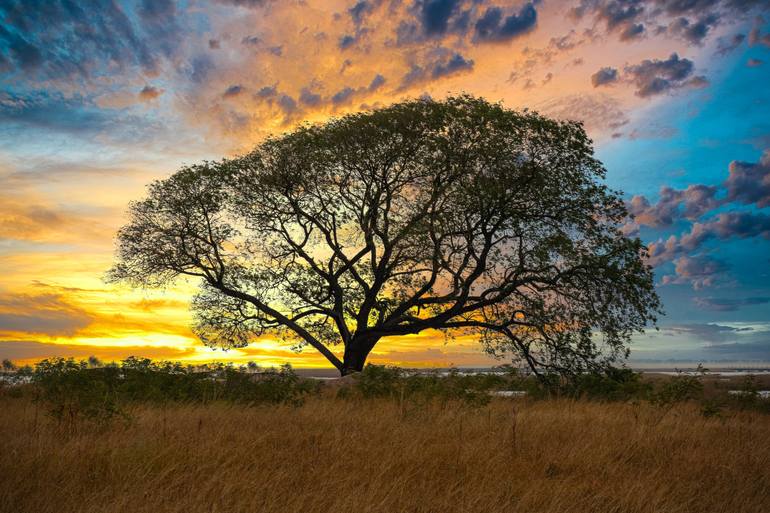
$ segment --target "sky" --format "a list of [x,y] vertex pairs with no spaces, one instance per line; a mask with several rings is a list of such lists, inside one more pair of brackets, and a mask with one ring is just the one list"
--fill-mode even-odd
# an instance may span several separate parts
[[[266,365],[289,362],[298,367],[326,366],[324,358],[308,349],[299,354],[275,340],[263,338],[248,347],[227,352],[205,348],[191,332],[188,305],[192,284],[182,282],[165,290],[137,290],[103,283],[104,272],[112,265],[115,232],[125,221],[128,202],[142,198],[148,182],[170,175],[182,165],[236,155],[252,148],[268,135],[290,131],[293,127],[412,98],[471,93],[514,109],[530,109],[555,118],[582,120],[606,169],[608,185],[623,192],[633,219],[623,229],[647,243],[665,313],[656,328],[634,337],[630,364],[638,366],[678,365],[682,362],[740,362],[754,366],[770,360],[770,5],[766,0],[545,0],[529,2],[496,0],[218,0],[214,1],[0,0],[0,357],[26,363],[50,356],[97,357],[110,361],[134,355],[194,362],[251,360]],[[447,339],[435,332],[380,341],[370,361],[411,366],[478,366],[495,364],[471,337]]]

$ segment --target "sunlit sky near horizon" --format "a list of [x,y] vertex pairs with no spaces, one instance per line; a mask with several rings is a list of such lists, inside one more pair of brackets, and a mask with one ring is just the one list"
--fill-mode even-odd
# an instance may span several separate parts
[[[263,339],[244,349],[226,352],[207,349],[189,332],[189,283],[163,291],[136,291],[103,283],[102,276],[112,262],[115,232],[125,221],[127,202],[143,197],[145,184],[173,173],[182,164],[235,155],[297,125],[421,96],[435,98],[465,92],[518,108],[583,121],[606,168],[608,185],[623,191],[636,220],[625,228],[648,243],[665,312],[657,330],[635,338],[631,363],[654,365],[662,361],[770,361],[770,4],[765,0],[580,0],[569,1],[435,0],[290,1],[284,0],[152,1],[0,0],[0,357],[25,362],[56,355],[114,360],[134,355],[191,361],[226,360],[327,367],[324,358],[307,349],[299,355],[277,341]],[[410,366],[480,366],[494,363],[471,337],[451,339],[431,332],[380,342],[371,360]]]

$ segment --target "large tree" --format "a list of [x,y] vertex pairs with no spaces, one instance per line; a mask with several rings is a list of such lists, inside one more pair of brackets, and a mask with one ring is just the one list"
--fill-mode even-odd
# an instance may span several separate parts
[[[625,237],[619,229],[627,214],[620,196],[603,185],[604,167],[593,155],[592,143],[578,122],[552,120],[533,112],[517,112],[467,95],[440,101],[407,101],[380,110],[353,114],[265,140],[250,153],[237,158],[184,167],[171,176],[150,185],[147,198],[130,205],[130,222],[118,232],[117,261],[108,277],[137,286],[163,286],[181,276],[198,278],[201,289],[191,304],[196,318],[195,333],[208,345],[228,348],[244,346],[265,334],[319,350],[343,375],[362,369],[368,355],[382,338],[436,330],[449,334],[474,332],[489,353],[513,355],[539,375],[545,372],[575,373],[605,365],[625,356],[631,335],[653,321],[659,305],[640,240]],[[343,348],[341,360],[330,347],[339,345]]]

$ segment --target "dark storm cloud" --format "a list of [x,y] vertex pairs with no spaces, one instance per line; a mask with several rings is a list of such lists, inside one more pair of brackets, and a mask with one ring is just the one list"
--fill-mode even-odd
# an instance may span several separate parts
[[705,79],[701,77],[692,77],[694,65],[691,60],[680,57],[674,52],[667,60],[647,59],[636,65],[626,66],[625,72],[628,79],[636,85],[636,94],[641,97],[647,97],[662,94],[686,87],[700,86]]
[[597,87],[609,84],[617,81],[618,77],[618,73],[617,69],[609,67],[604,67],[599,70],[591,76],[591,80],[593,87]]
[[493,7],[487,8],[483,16],[476,21],[474,39],[478,41],[506,41],[531,31],[537,25],[537,12],[532,3],[527,3],[516,13],[505,16],[501,8],[497,7]]
[[736,298],[724,298],[704,297],[693,299],[697,305],[704,309],[715,311],[726,312],[736,311],[744,307],[751,306],[761,305],[770,303],[770,297],[758,297]]

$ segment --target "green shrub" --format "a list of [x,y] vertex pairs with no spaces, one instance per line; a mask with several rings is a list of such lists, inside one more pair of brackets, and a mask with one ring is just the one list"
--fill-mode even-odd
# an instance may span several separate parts
[[695,374],[688,374],[678,370],[676,375],[662,384],[658,390],[652,395],[652,402],[657,405],[662,406],[669,406],[675,403],[680,402],[698,399],[702,397],[703,393],[703,385],[701,378],[708,371],[699,364]]
[[38,401],[45,405],[50,415],[57,420],[75,421],[85,419],[106,422],[117,416],[126,417],[124,408],[128,403],[151,402],[157,403],[225,401],[249,404],[264,403],[300,404],[305,396],[318,390],[318,381],[299,378],[288,364],[277,370],[270,369],[259,372],[248,372],[230,365],[215,364],[199,369],[170,362],[154,362],[149,359],[130,357],[118,365],[113,364],[97,368],[89,367],[89,362],[58,358],[40,361],[32,375]]
[[402,391],[404,386],[403,373],[402,369],[397,367],[371,364],[367,364],[362,372],[355,374],[355,387],[364,398],[385,397],[397,397]]
[[37,386],[37,401],[45,405],[49,415],[59,421],[73,422],[84,419],[100,422],[106,422],[117,416],[123,416],[124,412],[118,406],[117,388],[118,382],[116,368],[89,369],[86,362],[77,362],[73,359],[54,358],[43,360],[38,363],[33,374],[33,379]]
[[562,392],[566,395],[577,398],[584,398],[608,401],[624,401],[648,398],[652,388],[650,384],[643,381],[641,373],[635,372],[631,369],[608,367],[601,371],[582,374],[578,375],[566,384]]

